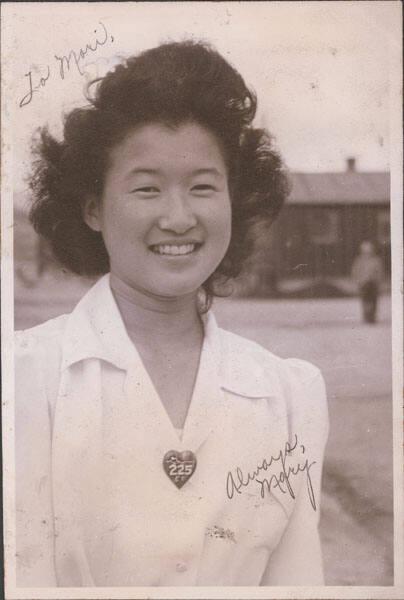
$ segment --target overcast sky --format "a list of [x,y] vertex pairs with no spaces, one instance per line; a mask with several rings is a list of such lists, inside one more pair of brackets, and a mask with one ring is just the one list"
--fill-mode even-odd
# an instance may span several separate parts
[[[129,3],[79,3],[10,3],[4,12],[8,18],[3,26],[3,59],[7,67],[8,107],[15,137],[14,160],[17,188],[24,187],[23,178],[29,164],[29,139],[35,127],[47,123],[58,134],[61,112],[83,102],[83,88],[87,79],[104,73],[122,56],[127,56],[166,40],[190,37],[208,40],[233,63],[257,93],[259,104],[257,124],[264,123],[275,136],[277,145],[290,169],[301,171],[340,171],[344,169],[346,156],[356,156],[359,170],[387,170],[389,165],[389,78],[391,74],[390,48],[397,52],[400,36],[400,2],[353,2]],[[80,62],[83,76],[74,65],[61,77],[57,56],[61,57],[95,42],[97,38],[108,41]],[[49,78],[24,107],[18,105],[29,90],[27,73],[31,71],[33,86],[38,85],[40,77],[49,74]]]

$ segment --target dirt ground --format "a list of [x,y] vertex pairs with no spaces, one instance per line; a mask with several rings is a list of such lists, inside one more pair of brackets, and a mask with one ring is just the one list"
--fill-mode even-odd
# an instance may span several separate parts
[[[392,455],[391,356],[390,297],[384,296],[380,300],[378,324],[366,325],[361,323],[359,301],[354,298],[315,300],[277,300],[223,299],[215,301],[214,312],[221,325],[258,342],[280,356],[302,358],[313,362],[321,368],[327,384],[331,428],[324,469],[322,512],[320,527],[323,545],[326,580],[327,585],[393,585],[393,510]],[[16,283],[15,325],[17,329],[25,328],[70,310],[88,286],[88,282],[68,279],[62,275],[57,282],[46,274],[40,284],[29,288]]]

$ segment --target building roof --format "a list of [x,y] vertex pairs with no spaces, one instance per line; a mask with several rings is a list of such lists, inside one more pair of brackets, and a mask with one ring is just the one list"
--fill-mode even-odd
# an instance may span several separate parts
[[390,174],[386,172],[367,172],[347,171],[338,173],[291,173],[292,190],[288,200],[288,204],[348,204],[389,203],[390,195]]

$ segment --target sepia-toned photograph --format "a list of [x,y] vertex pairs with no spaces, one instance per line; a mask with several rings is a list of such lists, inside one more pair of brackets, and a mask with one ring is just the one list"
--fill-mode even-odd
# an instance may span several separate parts
[[87,598],[401,598],[404,591],[403,547],[402,206],[402,5],[397,1],[246,2],[3,2],[2,11],[2,307],[4,568],[6,599]]

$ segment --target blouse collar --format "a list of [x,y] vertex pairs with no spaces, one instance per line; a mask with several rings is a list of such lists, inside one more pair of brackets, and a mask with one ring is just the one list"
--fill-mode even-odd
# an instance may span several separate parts
[[[87,359],[96,358],[110,363],[119,369],[127,371],[136,362],[137,352],[129,337],[110,287],[109,274],[101,277],[79,302],[68,318],[63,343],[62,369],[66,369],[78,362]],[[279,378],[275,364],[268,372],[263,363],[264,355],[280,361],[255,344],[219,328],[213,313],[210,311],[203,316],[205,336],[204,343],[212,357],[211,364],[216,365],[221,387],[238,395],[254,398],[259,398],[278,395],[280,388]]]

